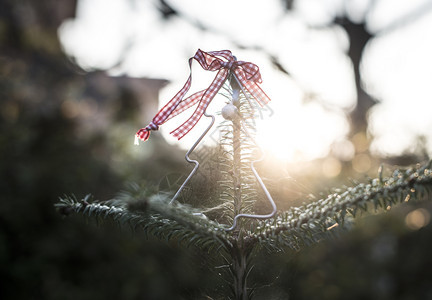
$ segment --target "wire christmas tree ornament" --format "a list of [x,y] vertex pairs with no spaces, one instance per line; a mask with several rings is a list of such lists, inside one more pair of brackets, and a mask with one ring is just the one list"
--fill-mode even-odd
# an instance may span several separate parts
[[[182,89],[159,111],[148,125],[137,132],[135,136],[135,145],[139,140],[148,141],[151,131],[158,130],[160,125],[190,108],[197,105],[192,115],[182,124],[170,133],[179,140],[182,138],[196,125],[203,115],[207,118],[211,118],[211,122],[186,153],[185,158],[188,163],[194,164],[194,168],[172,198],[170,204],[177,200],[183,189],[198,170],[200,163],[196,160],[192,160],[189,156],[196,148],[213,126],[215,122],[215,116],[207,113],[206,109],[228,79],[232,89],[229,103],[224,106],[221,111],[222,116],[233,123],[233,129],[238,135],[240,131],[261,151],[261,159],[251,161],[250,168],[255,178],[265,195],[272,208],[271,214],[250,214],[237,212],[233,218],[233,223],[231,227],[225,229],[225,231],[232,231],[237,227],[239,218],[260,219],[267,219],[276,215],[277,207],[265,185],[255,168],[254,164],[264,159],[264,153],[257,144],[244,125],[245,121],[240,114],[240,93],[244,96],[252,109],[252,97],[262,108],[271,100],[258,85],[262,81],[258,66],[250,62],[238,61],[229,50],[206,52],[199,49],[189,60],[190,75]],[[191,68],[193,60],[197,61],[204,70],[217,71],[217,74],[208,88],[195,93],[184,99],[191,86],[192,78]]]

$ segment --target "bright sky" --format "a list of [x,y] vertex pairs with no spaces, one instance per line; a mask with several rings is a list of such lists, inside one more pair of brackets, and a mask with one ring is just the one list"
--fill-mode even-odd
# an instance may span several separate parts
[[[348,40],[342,29],[311,30],[308,25],[325,25],[342,7],[343,3],[353,19],[363,17],[365,0],[297,0],[295,13],[285,13],[279,0],[221,0],[217,2],[205,0],[166,0],[185,17],[167,20],[163,21],[156,10],[157,0],[80,0],[76,19],[65,22],[59,30],[60,37],[66,52],[85,68],[108,69],[112,75],[125,74],[134,77],[164,78],[172,81],[160,94],[161,107],[183,86],[189,74],[187,60],[200,48],[206,51],[229,49],[241,60],[250,61],[259,65],[264,82],[262,87],[272,100],[270,107],[272,115],[264,113],[258,125],[257,139],[272,155],[289,160],[308,160],[326,155],[333,141],[343,141],[348,129],[343,110],[352,107],[355,95],[352,68],[345,53],[348,47]],[[432,102],[430,90],[432,77],[432,7],[428,6],[430,11],[394,31],[383,32],[380,36],[371,41],[363,58],[363,78],[369,92],[381,101],[370,114],[370,129],[374,139],[372,149],[382,154],[396,154],[408,149],[417,135],[426,135],[432,142]],[[377,7],[366,17],[372,31],[381,31],[431,0],[377,0]],[[179,142],[167,134],[179,124],[174,119],[160,128],[168,141],[188,148],[206,127],[206,120]],[[259,46],[280,59],[283,65],[288,67],[296,81],[276,70],[265,55],[259,51],[238,49],[236,43],[248,46]],[[207,86],[214,74],[207,74],[194,66],[191,93]],[[324,105],[304,101],[304,89],[313,92]],[[224,104],[224,97],[213,101],[210,111],[220,111]],[[125,50],[126,54],[123,65],[112,68]],[[199,22],[212,30],[206,31],[200,30],[193,22]],[[151,120],[143,120],[144,127]]]

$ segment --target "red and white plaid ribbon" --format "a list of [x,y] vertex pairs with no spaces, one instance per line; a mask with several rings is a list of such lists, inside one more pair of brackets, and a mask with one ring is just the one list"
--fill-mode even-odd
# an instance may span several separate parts
[[271,100],[257,84],[262,82],[258,66],[250,62],[238,61],[236,59],[229,50],[206,52],[199,49],[195,55],[189,59],[189,63],[190,71],[194,58],[201,65],[203,69],[211,71],[218,71],[212,83],[208,88],[195,93],[187,98],[183,100],[191,85],[192,76],[191,71],[188,79],[183,87],[155,116],[148,126],[139,130],[136,134],[136,138],[146,141],[149,137],[152,130],[158,130],[159,126],[168,120],[198,103],[198,105],[191,117],[171,133],[180,140],[184,136],[195,126],[202,116],[209,104],[221,88],[231,72],[234,73],[239,81],[243,86],[255,99],[262,107]]

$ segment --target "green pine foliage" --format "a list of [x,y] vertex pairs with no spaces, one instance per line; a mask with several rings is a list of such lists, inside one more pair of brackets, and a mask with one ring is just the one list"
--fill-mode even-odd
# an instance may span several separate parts
[[[239,236],[239,231],[225,232],[226,225],[211,220],[201,214],[199,210],[188,205],[177,203],[170,205],[168,197],[159,195],[150,195],[146,189],[132,184],[130,190],[109,201],[93,201],[89,195],[80,200],[70,196],[63,197],[56,205],[60,212],[66,215],[72,212],[95,218],[99,221],[112,220],[122,226],[150,234],[164,240],[171,240],[188,246],[195,245],[207,251],[217,250],[226,259],[230,266],[229,270],[235,279],[238,274],[236,268],[241,267],[247,275],[253,265],[252,251],[263,247],[271,251],[289,248],[296,250],[335,236],[339,230],[349,230],[352,220],[367,212],[383,212],[396,205],[406,202],[430,200],[432,189],[432,162],[407,169],[397,169],[388,177],[383,177],[381,172],[367,183],[360,183],[354,186],[337,189],[325,198],[279,213],[272,219],[254,223],[243,229],[243,234]],[[230,261],[224,255],[233,256],[234,260]]]
[[[250,134],[253,135],[255,131],[254,115],[255,111],[252,105],[249,105],[248,101],[243,94],[240,94],[239,101],[239,110],[242,120],[239,119],[231,121],[225,120],[220,127],[221,136],[219,144],[219,149],[216,164],[221,166],[219,185],[219,198],[223,205],[228,208],[229,212],[226,222],[231,224],[236,215],[242,213],[252,213],[254,205],[258,198],[258,189],[256,180],[250,168],[251,162],[255,159],[256,147],[251,140],[241,129],[240,121]],[[229,99],[233,92],[230,86],[227,86],[226,90],[228,94],[227,98]]]
[[[274,218],[259,222],[245,230],[243,241],[271,248],[282,248],[287,247],[297,250],[332,236],[336,229],[348,230],[353,219],[360,216],[365,212],[381,212],[401,203],[415,201],[430,200],[432,191],[432,161],[427,164],[407,169],[396,169],[391,176],[386,178],[380,177],[372,179],[367,183],[360,183],[355,186],[338,189],[325,198],[279,213]],[[175,203],[170,205],[167,196],[156,195],[148,196],[145,189],[133,184],[128,192],[124,192],[115,199],[107,201],[93,201],[89,195],[80,200],[73,196],[65,196],[55,205],[62,214],[67,215],[73,212],[96,218],[100,221],[110,219],[122,226],[129,227],[136,231],[140,230],[164,239],[173,239],[177,241],[202,246],[216,247],[230,245],[237,240],[237,231],[231,232],[225,232],[226,225],[210,220],[197,209],[185,204]]]
[[193,208],[179,203],[169,204],[169,197],[158,195],[147,196],[148,192],[135,184],[131,184],[129,190],[120,194],[117,198],[107,201],[91,201],[91,196],[87,195],[84,199],[78,200],[73,196],[64,196],[56,206],[63,214],[78,213],[88,217],[94,217],[99,222],[106,220],[111,220],[123,227],[128,227],[135,231],[141,230],[148,234],[155,236],[163,240],[172,240],[189,245],[194,245],[210,249],[215,248],[224,247],[229,240],[225,231],[221,229],[221,225],[215,222],[210,220]]
[[[73,196],[63,196],[55,206],[63,214],[77,213],[95,219],[100,222],[110,220],[124,227],[186,246],[194,245],[219,257],[226,263],[233,299],[250,299],[254,293],[247,281],[254,264],[254,253],[263,248],[269,251],[278,251],[288,249],[298,251],[305,247],[336,236],[342,231],[349,230],[354,220],[365,213],[377,213],[384,212],[401,203],[431,199],[432,181],[431,162],[406,169],[398,169],[385,178],[382,167],[376,178],[364,183],[357,183],[352,186],[335,189],[327,196],[319,200],[309,202],[301,206],[278,212],[274,217],[263,221],[253,220],[241,220],[235,230],[227,231],[235,216],[240,213],[256,213],[256,204],[264,199],[251,170],[251,162],[256,159],[256,147],[250,139],[240,128],[240,119],[225,122],[221,125],[221,138],[218,150],[210,155],[209,163],[216,164],[206,174],[215,178],[213,186],[205,192],[199,179],[192,180],[190,191],[195,192],[194,199],[200,199],[207,207],[198,208],[186,203],[177,202],[170,204],[170,196],[156,191],[152,187],[130,184],[128,190],[109,201],[94,201],[90,195],[80,200]],[[248,121],[246,125],[248,131],[253,133],[253,110],[243,95],[240,99],[239,111],[243,120]],[[183,201],[188,199],[183,196],[179,199]],[[213,208],[210,199],[215,199]],[[232,94],[229,86],[227,92]]]
[[377,178],[371,180],[367,183],[360,183],[355,186],[337,189],[325,198],[282,212],[274,219],[261,222],[254,232],[250,232],[252,240],[257,240],[265,246],[282,247],[287,247],[297,250],[332,236],[336,228],[349,229],[353,219],[365,212],[380,212],[385,211],[396,205],[404,202],[426,200],[431,199],[432,183],[431,161],[424,165],[406,169],[397,169],[387,178],[383,178],[381,169]]

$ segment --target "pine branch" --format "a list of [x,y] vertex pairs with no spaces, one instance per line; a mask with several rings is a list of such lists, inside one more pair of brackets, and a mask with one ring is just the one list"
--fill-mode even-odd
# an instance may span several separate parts
[[271,220],[260,222],[256,230],[250,232],[250,238],[249,242],[254,243],[258,241],[262,245],[268,248],[288,247],[296,250],[330,237],[337,233],[336,228],[347,229],[354,218],[358,216],[359,212],[384,211],[400,203],[431,199],[432,185],[432,172],[431,168],[432,160],[425,165],[403,170],[396,170],[389,178],[382,178],[382,169],[378,177],[365,184],[361,183],[355,186],[337,190],[325,198],[300,207],[294,207]]
[[[220,149],[217,163],[220,167],[221,173],[221,177],[219,181],[219,199],[229,207],[231,211],[227,215],[227,223],[232,223],[235,216],[241,213],[252,213],[255,201],[258,197],[256,179],[253,175],[250,164],[254,159],[255,144],[250,139],[241,129],[240,121],[252,135],[255,133],[254,109],[249,102],[243,93],[240,92],[237,105],[242,119],[224,120],[220,126],[221,138],[219,142]],[[228,84],[224,86],[227,99],[231,102],[233,95],[232,86]],[[250,221],[242,220],[243,225]],[[252,96],[248,94],[248,98],[252,99]]]
[[91,196],[87,195],[84,199],[78,200],[73,196],[67,196],[60,198],[59,202],[55,205],[59,211],[66,215],[73,212],[95,218],[99,221],[103,221],[107,219],[111,219],[123,227],[128,226],[134,230],[142,230],[161,239],[169,240],[173,240],[190,245],[194,245],[208,249],[220,248],[221,247],[225,248],[230,247],[231,243],[227,234],[218,223],[207,219],[204,215],[198,213],[195,209],[178,203],[171,205],[168,199],[159,195],[155,195],[145,199],[138,199],[129,193],[124,193],[117,199],[102,202],[90,201]]

